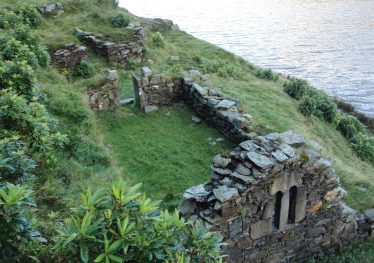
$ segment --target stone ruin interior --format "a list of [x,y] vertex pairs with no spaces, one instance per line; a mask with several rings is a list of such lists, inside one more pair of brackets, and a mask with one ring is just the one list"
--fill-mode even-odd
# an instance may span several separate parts
[[340,186],[339,179],[332,167],[332,161],[321,155],[322,148],[316,141],[306,141],[302,135],[295,131],[290,131],[259,136],[250,131],[252,117],[244,112],[242,104],[236,99],[228,97],[218,89],[211,89],[200,86],[196,80],[205,83],[206,79],[196,70],[191,70],[181,79],[168,79],[160,74],[154,74],[149,68],[143,67],[141,77],[133,75],[133,83],[136,105],[147,112],[151,112],[164,105],[170,105],[182,101],[192,107],[199,117],[217,129],[234,143],[238,143],[238,147],[230,151],[214,156],[211,168],[210,182],[186,189],[180,209],[183,216],[192,220],[202,220],[207,228],[221,232],[227,245],[224,249],[225,262],[278,262],[303,261],[311,255],[328,252],[369,236],[373,236],[374,220],[363,215],[345,205],[341,200],[346,193]]

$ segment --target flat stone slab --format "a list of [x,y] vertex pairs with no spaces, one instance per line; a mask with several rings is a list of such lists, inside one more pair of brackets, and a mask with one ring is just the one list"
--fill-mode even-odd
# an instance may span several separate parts
[[299,133],[295,131],[292,130],[278,134],[281,141],[287,144],[294,146],[300,146],[304,144],[305,144],[305,140],[303,136]]
[[230,200],[236,197],[239,197],[239,194],[237,189],[235,188],[229,188],[225,185],[223,185],[218,188],[214,189],[213,192],[217,199],[222,203]]
[[144,107],[144,111],[147,113],[153,112],[158,110],[158,107],[153,105],[149,105]]
[[129,105],[134,103],[135,101],[135,99],[133,98],[126,98],[121,100],[120,99],[120,104],[123,105]]
[[274,165],[274,162],[266,156],[259,154],[255,152],[250,152],[248,153],[247,154],[247,158],[251,161],[257,166],[263,169],[265,169],[269,168]]
[[148,77],[152,75],[152,70],[148,67],[141,67],[141,73],[142,77]]
[[255,181],[256,180],[252,177],[254,176],[247,176],[240,174],[236,172],[232,172],[230,176],[238,179],[246,184],[249,184]]
[[214,156],[213,161],[213,165],[216,167],[226,168],[231,161],[231,159],[222,157],[219,153],[218,155]]
[[274,152],[272,152],[272,156],[278,160],[276,161],[282,162],[286,161],[288,159],[287,155],[282,152],[283,151],[277,150]]
[[259,146],[252,141],[250,140],[246,141],[245,141],[239,144],[240,147],[247,151],[252,151],[257,149],[261,147]]
[[296,153],[294,148],[287,144],[283,143],[279,145],[278,148],[289,157],[291,158],[295,156],[295,152]]
[[364,215],[367,217],[370,222],[374,222],[374,208],[370,208],[372,209],[368,209],[364,211]]
[[195,116],[192,116],[191,119],[194,123],[198,124],[202,122],[202,121],[199,117]]
[[204,186],[203,184],[199,184],[201,185],[190,187],[192,188],[187,189],[183,195],[184,198],[187,199],[193,199],[197,201],[198,202],[202,202],[206,201],[207,197],[209,194],[210,193],[206,191]]
[[221,101],[215,106],[215,108],[220,109],[229,109],[236,104],[236,102],[225,99]]

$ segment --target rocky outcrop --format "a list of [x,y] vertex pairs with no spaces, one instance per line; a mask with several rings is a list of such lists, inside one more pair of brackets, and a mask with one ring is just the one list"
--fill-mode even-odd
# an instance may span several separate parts
[[51,56],[53,65],[59,68],[66,68],[72,70],[82,61],[87,60],[87,49],[86,47],[75,44],[67,44],[62,48],[55,51],[51,53]]
[[167,19],[155,18],[148,18],[138,17],[138,20],[143,24],[153,31],[163,31],[167,30],[178,31],[180,30],[178,26],[179,25],[174,24],[172,20]]
[[63,5],[59,2],[55,2],[57,3],[50,3],[39,6],[38,9],[41,14],[45,16],[58,16],[64,13],[64,9]]
[[126,64],[131,59],[142,58],[144,54],[145,50],[144,45],[145,40],[144,37],[144,32],[142,27],[137,28],[133,29],[134,32],[131,40],[118,43],[115,43],[109,40],[103,38],[102,36],[96,35],[90,32],[86,32],[76,28],[75,32],[76,36],[84,43],[91,48],[98,54],[106,58],[109,63],[115,63]]
[[314,254],[327,251],[350,244],[361,238],[366,237],[371,230],[369,216],[365,217],[342,203],[341,198],[345,195],[345,191],[341,188],[336,172],[331,168],[332,162],[324,157],[319,153],[305,146],[303,136],[294,131],[275,133],[264,136],[257,136],[252,139],[241,142],[238,147],[229,152],[214,156],[211,168],[211,182],[186,190],[180,209],[184,216],[193,220],[201,219],[210,230],[219,230],[224,235],[227,246],[224,253],[228,255],[227,262],[282,262],[301,261]]
[[92,110],[97,111],[103,111],[120,107],[119,91],[118,78],[118,74],[116,70],[108,70],[106,78],[102,83],[102,84],[92,88],[87,91],[88,98],[89,104]]

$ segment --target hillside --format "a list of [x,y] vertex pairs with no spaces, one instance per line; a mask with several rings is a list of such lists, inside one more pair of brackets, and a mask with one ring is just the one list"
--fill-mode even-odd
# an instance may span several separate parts
[[[314,140],[324,147],[321,153],[335,160],[334,167],[348,193],[344,200],[350,206],[360,211],[374,207],[374,167],[371,163],[361,159],[349,145],[347,141],[333,125],[314,116],[306,117],[298,111],[298,102],[283,92],[284,77],[269,80],[258,75],[259,68],[215,46],[193,37],[182,31],[159,30],[164,38],[163,48],[153,40],[155,32],[146,27],[146,52],[143,61],[133,60],[127,65],[111,64],[92,50],[88,50],[88,62],[93,75],[87,79],[73,76],[69,71],[58,69],[52,66],[35,68],[37,80],[45,97],[46,108],[58,121],[58,130],[69,138],[64,148],[53,150],[54,160],[52,165],[41,166],[35,173],[36,179],[32,182],[38,207],[37,217],[45,223],[43,232],[48,233],[51,211],[58,212],[61,218],[70,214],[69,208],[79,203],[79,192],[90,187],[94,189],[111,185],[114,178],[121,177],[132,184],[143,183],[142,189],[151,199],[162,200],[161,207],[172,210],[179,205],[184,190],[194,185],[208,181],[211,158],[217,154],[235,146],[216,130],[204,123],[196,124],[191,121],[192,110],[185,106],[163,108],[148,115],[133,105],[122,106],[119,110],[95,114],[89,107],[85,91],[94,86],[104,78],[106,69],[116,69],[120,77],[121,98],[133,97],[131,74],[139,74],[140,67],[145,66],[171,77],[180,75],[192,68],[200,70],[211,82],[211,87],[219,87],[229,96],[240,99],[247,113],[254,117],[253,133],[262,134],[278,131],[297,130],[310,140]],[[112,27],[111,18],[119,13],[130,19],[132,24],[138,23],[138,19],[126,10],[106,5],[98,5],[92,0],[63,0],[64,13],[56,17],[45,17],[40,25],[35,29],[43,45],[51,52],[69,43],[81,44],[74,32],[75,27],[101,35],[113,41],[127,41],[130,35],[127,29]],[[373,241],[369,241],[347,252],[347,256],[336,257],[337,262],[369,262],[374,259]],[[24,1],[0,1],[0,9],[13,8]],[[29,0],[28,4],[37,6],[49,2],[44,0]],[[0,37],[6,37],[6,31],[0,31]],[[316,262],[334,262],[330,260]]]

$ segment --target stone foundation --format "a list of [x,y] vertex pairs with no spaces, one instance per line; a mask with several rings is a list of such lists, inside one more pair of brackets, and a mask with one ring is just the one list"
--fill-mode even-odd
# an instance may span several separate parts
[[51,57],[53,65],[59,68],[66,68],[72,70],[82,61],[87,59],[87,49],[86,47],[74,44],[67,44],[63,48],[58,50],[51,53]]
[[93,33],[83,31],[79,29],[75,29],[76,36],[84,43],[91,48],[98,54],[106,58],[109,63],[116,63],[125,64],[131,59],[142,58],[145,50],[144,45],[144,33],[142,27],[134,28],[133,40],[119,43],[115,43],[111,41],[105,39],[101,36],[94,35]]
[[106,78],[103,83],[98,86],[92,88],[87,91],[88,98],[89,104],[92,110],[97,111],[103,111],[120,107],[119,90],[118,79],[118,75],[116,70],[108,70]]

